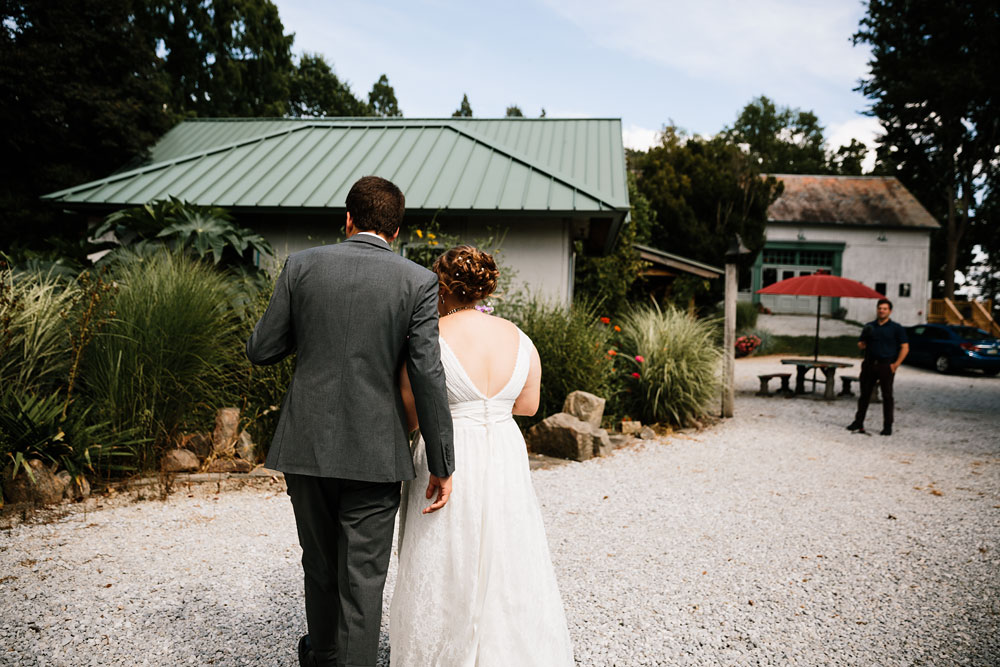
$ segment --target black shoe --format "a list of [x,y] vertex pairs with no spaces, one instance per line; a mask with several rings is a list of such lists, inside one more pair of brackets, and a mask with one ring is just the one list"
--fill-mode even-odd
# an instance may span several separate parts
[[853,431],[864,432],[864,427],[862,422],[856,420],[846,427],[848,431]]
[[885,426],[880,433],[881,435],[886,436],[891,436],[892,434],[892,427],[890,426]]
[[303,635],[298,642],[298,659],[300,667],[313,667],[316,665],[315,658],[312,651],[309,635]]

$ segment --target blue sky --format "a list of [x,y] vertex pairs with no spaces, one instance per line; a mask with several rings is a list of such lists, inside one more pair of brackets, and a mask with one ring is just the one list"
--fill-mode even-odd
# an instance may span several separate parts
[[373,82],[386,72],[405,117],[449,117],[466,93],[477,117],[500,117],[509,104],[517,104],[527,116],[538,116],[543,108],[550,117],[621,117],[626,145],[642,149],[652,143],[659,128],[671,122],[693,133],[712,134],[732,123],[743,105],[762,93],[780,104],[815,111],[833,148],[855,137],[871,144],[878,124],[862,114],[867,100],[852,90],[867,70],[868,48],[851,46],[850,38],[865,10],[856,0],[706,0],[699,2],[624,0],[508,0],[503,3],[443,0],[275,0],[287,32],[295,32],[294,52],[320,52],[359,97],[365,97]]

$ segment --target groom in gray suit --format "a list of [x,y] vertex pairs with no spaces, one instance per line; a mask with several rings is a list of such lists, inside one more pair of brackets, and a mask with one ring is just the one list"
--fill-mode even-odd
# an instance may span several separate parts
[[302,548],[308,634],[299,641],[299,662],[304,665],[372,666],[376,664],[385,578],[390,556],[394,521],[400,501],[400,482],[416,477],[408,443],[406,415],[398,384],[402,364],[406,364],[428,457],[430,512],[441,508],[449,499],[454,462],[452,427],[438,342],[437,275],[392,252],[389,245],[398,235],[404,212],[404,194],[388,180],[368,175],[354,184],[346,198],[346,241],[293,253],[286,261],[266,311],[247,342],[246,354],[254,364],[273,364],[293,353],[297,354],[295,372],[282,405],[279,422],[265,464],[284,473]]

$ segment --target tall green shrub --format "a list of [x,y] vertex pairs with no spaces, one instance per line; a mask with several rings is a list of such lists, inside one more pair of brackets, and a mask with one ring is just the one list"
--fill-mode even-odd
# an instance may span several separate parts
[[[229,306],[231,294],[226,276],[205,264],[180,253],[165,250],[154,254],[124,255],[113,271],[120,289],[115,302],[116,316],[95,338],[84,362],[83,382],[101,417],[107,419],[117,430],[135,428],[158,444],[184,425],[185,421],[214,411],[224,400],[228,372],[241,350],[233,348],[239,321]],[[155,462],[150,445],[135,453],[139,466],[148,466]]]
[[569,308],[548,303],[534,296],[519,303],[505,305],[504,314],[517,324],[532,340],[540,356],[542,364],[541,397],[539,411],[533,421],[561,411],[566,396],[572,391],[583,390],[608,399],[613,399],[614,387],[611,359],[607,355],[610,329],[601,323],[593,306],[585,302],[575,304]]
[[705,413],[711,401],[717,398],[719,389],[718,366],[721,356],[711,321],[694,319],[680,309],[635,309],[622,319],[617,356],[632,360],[627,367],[620,360],[617,365],[622,371],[627,390],[625,402],[631,415],[640,417],[643,422],[671,422],[684,425]]

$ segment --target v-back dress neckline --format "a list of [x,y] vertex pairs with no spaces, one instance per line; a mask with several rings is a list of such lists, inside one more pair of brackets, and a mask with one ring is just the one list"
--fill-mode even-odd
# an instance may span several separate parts
[[523,343],[524,334],[517,328],[518,340],[515,356],[515,363],[510,376],[504,385],[496,392],[492,396],[488,396],[472,381],[471,377],[450,345],[443,336],[439,336],[442,346],[451,356],[468,386],[480,396],[484,400],[488,401],[493,400],[499,397],[507,390],[517,377],[521,361],[521,350]]

